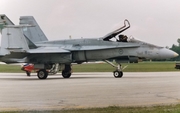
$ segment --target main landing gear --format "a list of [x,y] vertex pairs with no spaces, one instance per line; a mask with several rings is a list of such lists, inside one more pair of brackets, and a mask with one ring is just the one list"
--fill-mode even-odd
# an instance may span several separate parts
[[59,71],[62,70],[62,76],[65,78],[70,78],[70,77],[72,73],[72,71],[71,64],[64,64],[60,65],[58,64],[55,64],[51,65],[44,65],[44,69],[42,68],[43,66],[42,64],[41,68],[39,68],[38,72],[37,70],[37,75],[39,79],[46,79],[47,78],[49,74],[55,74]]
[[69,65],[65,65],[64,71],[63,69],[62,71],[62,76],[65,78],[70,78],[72,71],[71,64]]
[[[37,71],[37,75],[39,79],[46,79],[47,78],[49,74],[53,75],[57,73],[59,70],[59,64],[57,63],[53,64],[47,65],[44,64],[40,66],[42,67],[36,68],[40,70]],[[36,65],[35,63],[34,65]]]
[[48,72],[44,69],[40,69],[37,73],[38,78],[41,79],[46,79],[48,76]]
[[105,62],[116,68],[116,69],[113,73],[114,77],[117,78],[121,78],[123,76],[122,67],[120,63],[119,62],[117,66],[107,60],[104,60]]

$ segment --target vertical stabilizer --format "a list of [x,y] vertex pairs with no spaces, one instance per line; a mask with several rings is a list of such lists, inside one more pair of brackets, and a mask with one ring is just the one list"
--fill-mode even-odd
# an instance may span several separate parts
[[28,27],[27,29],[23,29],[23,32],[26,37],[34,43],[37,42],[44,41],[48,41],[47,37],[45,35],[34,18],[33,16],[21,16],[20,19],[20,25],[25,25],[29,24],[27,25],[32,25],[36,27]]
[[14,25],[14,23],[4,14],[0,14],[0,34],[1,32],[4,27],[4,25]]
[[2,31],[2,37],[1,44],[1,48],[4,48],[8,50],[12,50],[16,51],[16,50],[20,51],[24,51],[29,49],[28,44],[28,43],[22,32],[22,29],[20,28],[6,27],[8,28],[4,28]]

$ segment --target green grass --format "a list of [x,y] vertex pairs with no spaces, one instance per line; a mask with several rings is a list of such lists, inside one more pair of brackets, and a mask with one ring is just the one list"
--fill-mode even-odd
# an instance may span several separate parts
[[[153,72],[170,71],[179,71],[173,67],[175,67],[175,62],[141,62],[139,63],[122,63],[122,66],[126,66],[128,67],[123,70],[125,72]],[[106,63],[100,63],[96,64],[87,64],[73,65],[73,72],[111,72],[115,70],[115,68],[114,68],[108,64]]]
[[1,113],[180,113],[180,106],[179,104],[177,105],[173,105],[159,106],[143,107],[121,107],[113,106],[102,108],[95,108],[81,109],[77,109],[61,110],[44,111],[8,111],[0,112]]
[[[126,69],[122,70],[125,72],[153,72],[170,71],[180,71],[174,68],[175,66],[175,62],[141,62],[139,63],[122,63],[122,66],[124,66],[128,65]],[[93,64],[95,63],[91,64],[92,63],[88,64],[85,64],[73,65],[73,72],[111,72],[115,70],[115,68],[114,68],[108,64],[106,63],[99,63]],[[0,67],[0,72],[5,72],[16,73],[20,73],[24,71],[21,71],[21,69],[20,65],[11,65],[1,64]]]
[[24,72],[21,70],[21,66],[19,65],[12,65],[4,64],[0,64],[0,72],[14,73],[19,73]]

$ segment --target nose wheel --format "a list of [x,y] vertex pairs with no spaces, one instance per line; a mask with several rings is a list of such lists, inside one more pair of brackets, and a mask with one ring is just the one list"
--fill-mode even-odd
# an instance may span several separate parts
[[114,71],[113,74],[115,78],[121,78],[123,76],[123,72],[121,71]]

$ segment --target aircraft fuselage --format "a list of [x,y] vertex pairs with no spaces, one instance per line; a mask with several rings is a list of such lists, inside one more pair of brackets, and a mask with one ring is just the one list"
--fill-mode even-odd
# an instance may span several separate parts
[[121,42],[109,41],[105,41],[100,38],[98,39],[75,39],[67,40],[53,41],[49,41],[45,42],[37,43],[37,46],[45,46],[50,47],[48,46],[63,48],[63,49],[71,51],[72,58],[72,62],[78,62],[83,61],[81,62],[88,61],[92,61],[103,60],[121,57],[126,56],[133,56],[142,58],[157,59],[165,59],[175,57],[176,53],[168,49],[150,44],[141,42],[131,42]]

